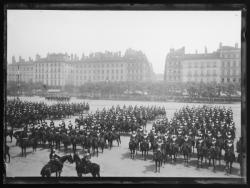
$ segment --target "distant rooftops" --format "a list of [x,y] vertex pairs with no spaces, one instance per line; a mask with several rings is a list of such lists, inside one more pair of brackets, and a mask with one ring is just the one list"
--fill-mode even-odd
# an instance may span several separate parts
[[238,43],[235,43],[235,46],[223,46],[221,42],[219,45],[219,49],[217,49],[217,51],[211,53],[207,53],[207,48],[205,45],[204,52],[205,53],[198,53],[196,49],[196,52],[192,54],[185,54],[185,47],[179,48],[180,49],[175,49],[171,48],[169,54],[168,52],[167,58],[173,58],[190,59],[216,59],[221,57],[220,54],[221,52],[228,51],[232,51],[230,50],[236,51],[234,50],[240,51],[240,48],[238,48]]
[[[124,55],[125,56],[121,56],[121,52],[113,52],[105,51],[105,53],[100,52],[90,53],[89,56],[84,56],[84,53],[80,59],[76,54],[59,53],[47,53],[46,57],[41,58],[41,56],[37,54],[34,62],[46,62],[50,61],[57,62],[84,62],[93,62],[118,61],[122,61],[127,60],[125,61],[130,61],[138,60],[144,62],[148,62],[146,55],[141,51],[137,51],[129,48],[130,49],[127,49]],[[15,61],[15,57],[13,55],[12,59],[12,63],[27,63],[27,61],[26,61],[20,57],[18,62]],[[33,62],[33,61],[30,57],[28,61]]]

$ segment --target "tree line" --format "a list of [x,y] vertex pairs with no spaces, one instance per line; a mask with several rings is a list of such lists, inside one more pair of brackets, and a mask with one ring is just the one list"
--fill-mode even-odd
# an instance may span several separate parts
[[21,94],[32,95],[40,93],[45,93],[49,89],[58,89],[71,95],[86,95],[113,96],[126,95],[161,96],[187,96],[192,98],[207,97],[225,97],[240,96],[241,87],[241,83],[176,83],[165,83],[164,81],[158,82],[104,82],[86,83],[80,86],[66,85],[62,87],[58,86],[57,87],[44,85],[43,83],[30,83],[20,82],[19,85],[15,82],[7,82],[7,95],[14,95]]

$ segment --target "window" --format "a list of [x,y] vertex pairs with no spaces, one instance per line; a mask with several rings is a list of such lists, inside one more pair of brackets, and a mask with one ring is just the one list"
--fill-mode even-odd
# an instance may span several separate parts
[[230,82],[230,78],[227,78],[227,82]]

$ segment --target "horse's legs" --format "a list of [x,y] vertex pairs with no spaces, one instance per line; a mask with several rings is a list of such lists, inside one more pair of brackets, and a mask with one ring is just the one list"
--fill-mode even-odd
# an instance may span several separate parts
[[155,174],[157,171],[157,161],[155,159]]

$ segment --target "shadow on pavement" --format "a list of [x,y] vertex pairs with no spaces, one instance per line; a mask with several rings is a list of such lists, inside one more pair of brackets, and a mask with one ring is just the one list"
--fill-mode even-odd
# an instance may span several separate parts
[[[24,154],[23,157],[21,151],[20,153],[14,156],[12,156],[10,157],[14,159],[15,158],[21,157],[25,158]],[[34,153],[36,152],[30,151],[26,151],[26,157],[30,154]]]
[[152,164],[144,166],[145,168],[146,169],[142,172],[145,174],[148,172],[155,172],[155,163]]

